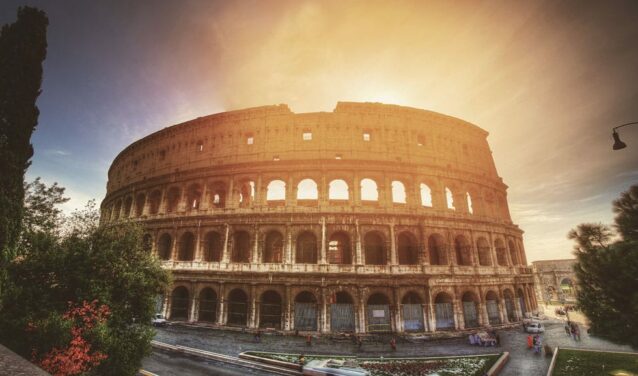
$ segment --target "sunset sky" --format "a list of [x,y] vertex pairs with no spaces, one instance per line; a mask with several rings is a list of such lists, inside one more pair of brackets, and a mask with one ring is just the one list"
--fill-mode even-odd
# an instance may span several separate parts
[[42,177],[47,183],[60,182],[71,199],[65,210],[83,206],[90,197],[101,201],[105,194],[107,170],[115,155],[132,142],[167,125],[218,112],[261,105],[287,103],[293,112],[332,111],[338,101],[374,101],[422,108],[462,118],[487,130],[499,174],[509,186],[508,195],[513,221],[523,229],[528,261],[571,257],[572,245],[565,234],[580,222],[612,222],[611,201],[638,180],[638,126],[624,128],[620,133],[628,148],[612,152],[611,127],[638,120],[638,1],[418,1],[414,2],[334,1],[27,1],[0,1],[0,24],[14,22],[18,5],[35,5],[47,11],[50,22],[38,127],[32,139],[36,153],[26,178]]

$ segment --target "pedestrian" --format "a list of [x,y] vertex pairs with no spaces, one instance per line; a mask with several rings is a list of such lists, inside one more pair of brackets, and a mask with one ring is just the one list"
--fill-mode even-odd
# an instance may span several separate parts
[[303,367],[305,364],[305,357],[303,353],[301,354],[300,355],[298,361],[299,365]]
[[571,337],[571,332],[569,322],[566,322],[566,323],[564,328],[567,335]]
[[312,344],[312,338],[310,334],[309,333],[306,337],[306,344],[307,346],[311,346]]
[[576,330],[574,322],[573,324],[572,322],[570,330],[573,340],[576,341]]
[[531,334],[527,336],[527,343],[528,349],[531,349],[533,346],[533,338]]
[[541,353],[542,343],[540,336],[537,334],[534,338],[534,351],[536,354],[540,354]]
[[261,330],[260,332],[259,328],[255,334],[254,338],[256,343],[260,343],[261,341]]
[[581,340],[580,335],[580,329],[578,325],[576,323],[574,329],[575,338],[578,342],[579,341]]
[[496,346],[500,346],[500,336],[498,332],[495,332],[495,336]]
[[362,340],[360,336],[357,336],[356,339],[358,347],[358,349],[361,349],[362,347]]
[[390,342],[391,347],[393,351],[396,351],[396,341],[394,337],[393,337]]

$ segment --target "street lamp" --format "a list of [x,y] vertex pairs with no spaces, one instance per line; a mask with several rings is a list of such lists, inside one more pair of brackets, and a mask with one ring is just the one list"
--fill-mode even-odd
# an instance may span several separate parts
[[622,141],[620,140],[619,135],[616,131],[616,129],[620,128],[625,126],[638,124],[638,122],[633,122],[624,124],[621,125],[613,128],[613,132],[612,135],[614,142],[613,146],[613,150],[618,150],[622,149],[626,147],[626,144]]

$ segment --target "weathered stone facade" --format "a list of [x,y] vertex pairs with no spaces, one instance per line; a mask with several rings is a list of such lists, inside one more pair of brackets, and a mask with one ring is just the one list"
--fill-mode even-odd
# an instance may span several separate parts
[[576,303],[577,280],[573,269],[576,259],[564,259],[562,260],[544,260],[531,262],[534,276],[537,300],[547,303]]
[[225,325],[325,332],[422,331],[452,330],[518,321],[524,312],[537,309],[531,269],[527,267],[521,230],[511,222],[506,197],[506,186],[497,174],[484,130],[458,119],[428,111],[389,105],[362,103],[339,103],[333,112],[295,114],[284,105],[261,107],[212,115],[169,127],[136,141],[117,156],[109,170],[107,194],[101,205],[103,222],[127,218],[142,220],[148,230],[144,241],[174,274],[174,285],[166,295],[164,309],[169,318]]

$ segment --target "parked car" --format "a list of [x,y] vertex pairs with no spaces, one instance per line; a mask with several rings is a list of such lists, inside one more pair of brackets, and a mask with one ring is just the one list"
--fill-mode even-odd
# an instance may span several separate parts
[[555,314],[557,315],[561,315],[561,316],[566,314],[564,310],[561,308],[556,308],[555,310]]
[[152,325],[156,327],[163,327],[167,326],[168,322],[167,321],[162,314],[155,314],[154,318],[152,320]]
[[304,365],[302,373],[306,376],[323,376],[327,375],[336,376],[370,376],[369,372],[355,365],[348,364],[348,361],[329,359],[325,359],[321,360],[313,360]]
[[531,333],[535,334],[544,332],[544,328],[541,322],[531,322],[525,325],[525,330],[527,333]]

